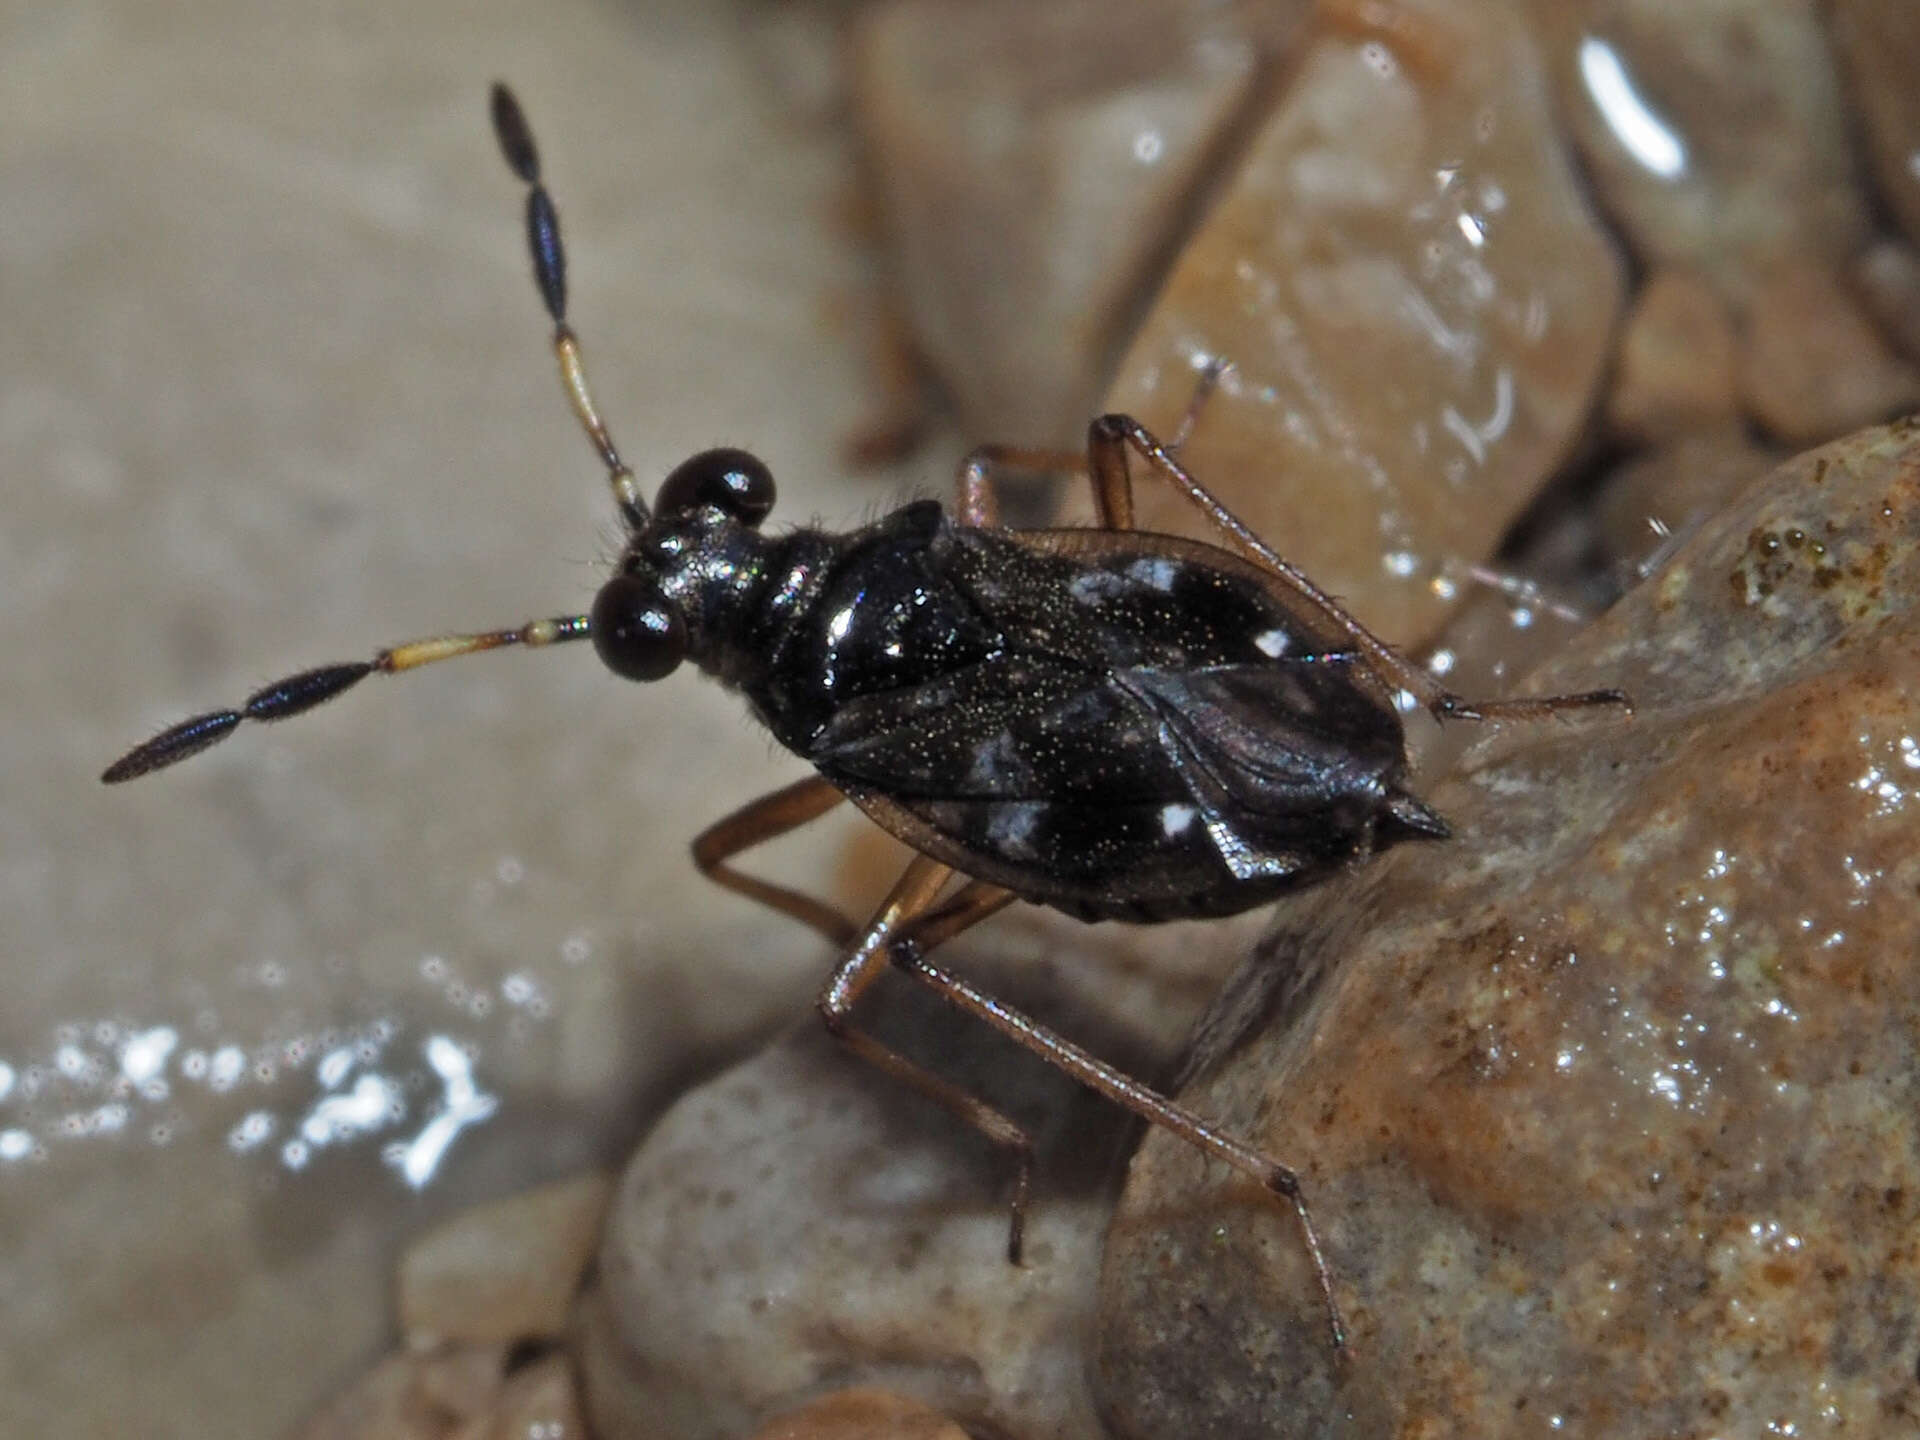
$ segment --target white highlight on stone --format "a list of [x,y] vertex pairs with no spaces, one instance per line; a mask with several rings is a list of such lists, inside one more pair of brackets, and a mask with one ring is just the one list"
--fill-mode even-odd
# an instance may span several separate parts
[[1686,149],[1677,133],[1657,115],[1636,90],[1616,51],[1605,40],[1589,35],[1580,44],[1578,62],[1583,81],[1612,132],[1633,158],[1650,172],[1663,179],[1675,179],[1686,169]]

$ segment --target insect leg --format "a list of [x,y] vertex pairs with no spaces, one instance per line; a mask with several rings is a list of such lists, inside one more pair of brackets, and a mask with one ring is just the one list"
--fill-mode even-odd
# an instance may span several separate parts
[[[1088,454],[1062,450],[995,444],[978,446],[965,457],[957,478],[957,513],[962,523],[977,527],[990,527],[999,524],[999,505],[991,482],[995,470],[1010,469],[1036,474],[1055,474],[1093,477]],[[1192,434],[1200,413],[1231,366],[1226,360],[1213,360],[1203,368],[1174,436],[1164,447],[1175,454]],[[1125,523],[1115,523],[1097,478],[1093,486],[1095,504],[1100,507],[1102,529],[1132,529],[1130,491],[1122,500]]]
[[1232,545],[1264,568],[1350,640],[1386,682],[1408,692],[1438,718],[1485,719],[1536,719],[1567,710],[1604,705],[1632,710],[1624,691],[1608,689],[1558,696],[1471,701],[1445,688],[1434,676],[1377,637],[1300,570],[1268,546],[1180,463],[1169,448],[1131,416],[1111,414],[1096,418],[1089,426],[1088,465],[1111,514],[1132,518],[1129,453],[1138,453],[1156,474],[1183,495]]
[[621,512],[633,529],[644,527],[649,513],[631,469],[625,464],[595,404],[586,376],[581,346],[567,320],[566,262],[556,209],[542,181],[538,150],[518,101],[504,84],[496,82],[491,93],[491,118],[501,150],[513,172],[528,185],[526,224],[535,281],[555,328],[552,343],[564,387],[576,417],[608,472],[608,481]]
[[822,816],[846,797],[824,777],[812,776],[755,800],[705,829],[692,842],[693,860],[702,875],[725,888],[774,909],[814,929],[838,947],[848,947],[859,933],[858,925],[835,908],[802,893],[741,872],[727,863],[735,855],[800,827]]
[[928,1098],[1005,1150],[1013,1159],[1016,1174],[1010,1203],[1009,1262],[1020,1263],[1033,1159],[1032,1139],[1017,1122],[952,1082],[931,1073],[854,1025],[851,1013],[861,996],[889,969],[961,932],[1013,900],[1012,894],[974,881],[943,903],[940,897],[956,872],[924,856],[913,861],[821,991],[816,1003],[828,1031],[849,1051]]
[[1345,1326],[1333,1291],[1331,1271],[1295,1171],[1174,1102],[956,976],[930,963],[918,946],[898,953],[894,962],[961,1011],[983,1021],[1113,1103],[1174,1134],[1205,1153],[1241,1171],[1290,1204],[1298,1218],[1306,1249],[1322,1293],[1335,1349],[1345,1347]]
[[227,736],[242,720],[273,721],[296,716],[340,694],[372,673],[397,673],[465,655],[516,645],[537,648],[589,637],[591,622],[587,615],[571,615],[533,621],[513,629],[425,638],[383,650],[370,661],[340,663],[303,671],[274,682],[252,693],[238,709],[214,711],[177,723],[127,753],[101,773],[102,783],[113,784],[130,780],[189,758]]
[[999,504],[991,477],[996,470],[1011,469],[1037,474],[1079,474],[1084,472],[1087,460],[1082,455],[1069,451],[995,444],[987,444],[975,448],[965,457],[957,477],[956,511],[960,522],[969,526],[984,528],[999,525]]

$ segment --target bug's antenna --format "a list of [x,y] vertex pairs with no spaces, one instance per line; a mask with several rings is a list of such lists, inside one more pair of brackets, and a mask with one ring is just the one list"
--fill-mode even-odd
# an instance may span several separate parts
[[579,341],[566,319],[566,262],[557,213],[541,178],[538,150],[518,101],[504,83],[495,82],[490,96],[493,126],[504,157],[515,174],[529,186],[526,211],[527,234],[535,281],[555,325],[553,346],[565,391],[577,418],[606,467],[613,496],[627,522],[636,530],[644,527],[650,514],[631,470],[626,466],[591,395]]
[[273,721],[296,716],[346,691],[368,675],[398,673],[469,654],[516,645],[536,648],[590,637],[592,623],[587,615],[571,615],[533,621],[513,629],[434,637],[408,642],[379,652],[371,661],[339,663],[299,672],[254,691],[239,708],[209,712],[175,724],[123,755],[101,774],[102,783],[118,784],[185,760],[225,738],[242,720]]

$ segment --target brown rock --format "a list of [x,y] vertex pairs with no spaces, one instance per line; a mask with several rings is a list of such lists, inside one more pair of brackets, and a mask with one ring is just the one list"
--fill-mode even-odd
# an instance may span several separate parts
[[1920,362],[1920,254],[1904,243],[1884,239],[1871,246],[1857,258],[1851,270],[1851,282],[1873,320],[1898,353],[1910,361]]
[[399,1269],[399,1306],[402,1329],[414,1344],[427,1345],[446,1340],[509,1344],[519,1340],[556,1337],[563,1330],[569,1306],[595,1246],[612,1184],[606,1176],[589,1175],[544,1186],[455,1216],[412,1244]]
[[967,1440],[966,1432],[948,1418],[916,1401],[876,1388],[862,1387],[837,1391],[770,1421],[754,1432],[752,1440]]
[[1833,271],[1809,260],[1779,265],[1757,283],[1748,313],[1739,362],[1741,393],[1751,416],[1771,434],[1789,445],[1815,444],[1872,421],[1884,419],[1920,404],[1920,371],[1892,354]]
[[1850,146],[1839,77],[1814,0],[1705,0],[1681,6],[1663,0],[1533,0],[1537,27],[1549,46],[1562,110],[1604,207],[1646,265],[1690,267],[1706,275],[1730,302],[1742,304],[1756,278],[1787,257],[1810,256],[1837,270],[1866,242],[1867,206]]
[[444,1427],[419,1407],[413,1398],[417,1366],[416,1358],[401,1354],[385,1357],[296,1431],[296,1440],[443,1440]]
[[[862,1006],[862,1020],[903,1051],[1029,1126],[1037,1151],[1023,1265],[1006,1263],[1008,1161],[947,1113],[839,1049],[815,1020],[683,1098],[653,1129],[621,1179],[599,1268],[599,1291],[584,1311],[583,1373],[594,1417],[660,1416],[678,1440],[729,1438],[817,1393],[823,1377],[914,1394],[978,1433],[1103,1440],[1085,1383],[1085,1346],[1117,1151],[1131,1130],[1124,1116],[1029,1057],[959,1019],[934,997],[890,976]],[[1123,1002],[1117,1024],[1083,997],[1098,987],[1152,993],[1126,971],[1151,968],[1142,951],[1120,960],[1139,936],[1197,951],[1232,940],[1233,926],[1095,927],[1020,909],[955,944],[952,965],[1134,1073],[1154,1073]],[[1162,988],[1160,1009],[1195,1013]]]
[[[1238,514],[1388,638],[1407,643],[1431,633],[1446,609],[1430,582],[1444,560],[1481,558],[1578,440],[1596,396],[1622,292],[1617,255],[1593,219],[1553,136],[1538,54],[1502,4],[1346,6],[1305,53],[1281,102],[1254,138],[1230,186],[1182,254],[1109,392],[1106,408],[1133,412],[1168,436],[1193,393],[1196,365],[1221,357],[1233,365],[1182,457]],[[1139,485],[1141,520],[1149,528],[1195,530],[1196,517],[1162,485]]]
[[[890,266],[914,339],[957,403],[965,428],[976,440],[1075,444],[1140,305],[1182,230],[1258,67],[1253,39],[1215,7],[1174,0],[1077,0],[1036,6],[1021,0],[911,0],[874,8],[859,29],[854,51],[855,113],[878,198]],[[1264,38],[1270,46],[1308,7],[1302,0],[1274,0]]]
[[1847,95],[1858,112],[1881,197],[1888,203],[1910,243],[1920,244],[1920,174],[1914,169],[1914,156],[1920,153],[1920,93],[1914,85],[1912,58],[1920,52],[1920,9],[1907,0],[1829,0],[1828,9],[1835,47],[1850,82]]
[[1292,1220],[1157,1134],[1144,1141],[1109,1239],[1096,1384],[1122,1436],[1533,1436],[1566,1424],[1599,1435],[1910,1433],[1920,1421],[1912,1377],[1920,1328],[1920,1119],[1914,1109],[1920,978],[1911,958],[1920,923],[1920,428],[1872,430],[1783,466],[1706,523],[1672,561],[1583,634],[1535,683],[1546,690],[1619,682],[1637,698],[1633,720],[1507,729],[1486,739],[1430,797],[1456,828],[1453,842],[1397,854],[1282,911],[1281,926],[1202,1031],[1200,1063],[1213,1073],[1187,1097],[1301,1168],[1353,1332],[1351,1355],[1335,1357]]
[[1626,584],[1656,557],[1664,558],[1702,521],[1725,505],[1742,487],[1764,474],[1780,459],[1779,455],[1756,444],[1742,427],[1731,425],[1686,435],[1619,466],[1604,480],[1596,504],[1600,540]]
[[[571,1365],[563,1355],[549,1353],[509,1375],[484,1434],[485,1440],[585,1440],[587,1433],[574,1382]],[[651,1432],[601,1435],[597,1440],[651,1440]]]
[[1738,413],[1735,385],[1735,335],[1731,316],[1707,282],[1691,272],[1664,269],[1655,272],[1636,297],[1624,328],[1607,409],[1609,425],[1622,436],[1640,443],[1669,438],[1687,431],[1720,427],[1732,422]]

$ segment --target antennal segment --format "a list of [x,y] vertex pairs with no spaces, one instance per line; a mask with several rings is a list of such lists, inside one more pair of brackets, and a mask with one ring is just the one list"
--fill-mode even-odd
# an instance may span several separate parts
[[606,467],[612,495],[630,526],[638,530],[646,524],[650,514],[631,470],[626,466],[594,401],[587,378],[580,343],[566,319],[566,262],[556,209],[542,181],[537,146],[517,100],[505,85],[496,81],[491,92],[491,120],[504,157],[515,174],[530,187],[526,212],[527,234],[536,283],[555,326],[553,346],[565,392],[579,422]]
[[242,720],[275,721],[301,714],[339,695],[372,673],[399,673],[460,656],[516,645],[536,648],[589,637],[591,628],[588,615],[573,615],[532,621],[516,629],[424,638],[381,651],[370,661],[340,663],[303,671],[274,682],[250,694],[240,708],[209,712],[176,724],[126,753],[101,774],[102,783],[118,784],[180,762],[224,739]]

